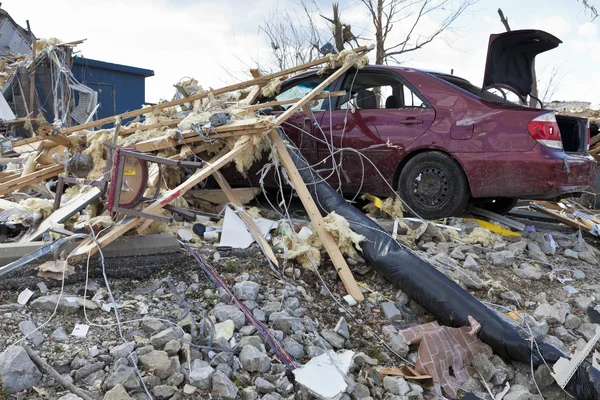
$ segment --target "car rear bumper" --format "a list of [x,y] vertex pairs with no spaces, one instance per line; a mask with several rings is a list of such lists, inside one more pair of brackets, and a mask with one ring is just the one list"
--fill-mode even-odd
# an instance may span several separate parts
[[526,152],[500,153],[459,153],[454,155],[464,168],[471,188],[472,196],[476,198],[487,197],[504,197],[544,199],[557,197],[563,194],[582,191],[593,184],[597,163],[591,156],[566,154],[562,152],[554,151],[538,145]]

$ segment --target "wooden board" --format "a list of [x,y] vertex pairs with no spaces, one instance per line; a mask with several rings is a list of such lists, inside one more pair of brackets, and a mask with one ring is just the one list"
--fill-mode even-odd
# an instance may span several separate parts
[[98,188],[94,187],[92,189],[85,193],[79,195],[75,197],[48,216],[32,234],[25,236],[18,241],[21,242],[30,242],[41,239],[39,238],[51,229],[57,224],[63,223],[67,221],[74,215],[86,207],[92,202],[100,197],[102,191]]
[[45,180],[58,175],[62,172],[64,167],[61,165],[53,165],[23,176],[21,176],[0,184],[0,195],[4,195],[8,194],[25,186]]
[[280,161],[285,168],[289,177],[309,216],[312,223],[313,228],[317,233],[333,264],[348,293],[357,301],[363,301],[364,297],[346,262],[330,232],[326,230],[324,221],[308,189],[304,183],[280,136],[277,131],[273,131],[268,135],[276,148],[279,156]]

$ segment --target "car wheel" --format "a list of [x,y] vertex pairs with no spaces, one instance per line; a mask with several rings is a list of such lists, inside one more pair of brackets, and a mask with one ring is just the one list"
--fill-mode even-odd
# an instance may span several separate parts
[[475,206],[479,207],[486,210],[493,212],[497,214],[504,215],[511,211],[516,205],[519,199],[503,198],[494,198],[496,199],[491,199],[482,203],[475,203]]
[[440,152],[425,152],[417,155],[408,161],[401,171],[399,182],[399,192],[401,197],[412,211],[416,215],[426,219],[436,219],[460,215],[465,209],[469,200],[469,190],[467,180],[461,167],[452,157]]

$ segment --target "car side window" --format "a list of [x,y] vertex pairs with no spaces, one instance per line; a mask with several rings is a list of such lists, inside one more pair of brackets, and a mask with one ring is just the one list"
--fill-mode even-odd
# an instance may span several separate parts
[[[274,99],[279,101],[283,100],[289,100],[301,98],[310,92],[320,84],[327,77],[315,76],[302,80],[282,90]],[[321,110],[324,102],[327,99],[315,99],[308,103],[312,111],[316,111]],[[284,111],[294,104],[288,104],[280,106]],[[323,90],[328,92],[330,85]]]
[[340,98],[337,109],[393,109],[416,108],[427,108],[428,104],[419,93],[413,90],[409,87],[399,78],[390,73],[385,73],[373,71],[360,71],[355,72],[351,72],[347,74],[341,89],[346,91],[346,95]]

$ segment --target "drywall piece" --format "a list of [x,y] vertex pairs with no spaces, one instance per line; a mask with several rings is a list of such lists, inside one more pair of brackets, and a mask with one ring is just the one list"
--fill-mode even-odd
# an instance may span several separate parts
[[[600,340],[600,327],[596,326],[596,334],[586,345],[581,351],[576,351],[570,361],[565,358],[560,358],[554,365],[551,374],[559,386],[564,389],[571,379],[579,366],[586,358],[588,355],[594,348],[598,340]],[[594,357],[594,362],[595,361],[595,354]]]
[[330,351],[312,359],[305,365],[293,371],[297,382],[301,384],[318,397],[328,400],[336,400],[340,398],[348,386],[346,382],[346,375],[352,362],[355,353],[349,350],[345,350],[337,353],[332,350],[328,350]]
[[[242,220],[230,207],[227,207],[225,213],[222,231],[219,246],[226,246],[243,249],[247,248],[255,241]],[[253,219],[263,236],[265,236],[276,226],[276,222],[274,221],[262,218]]]

